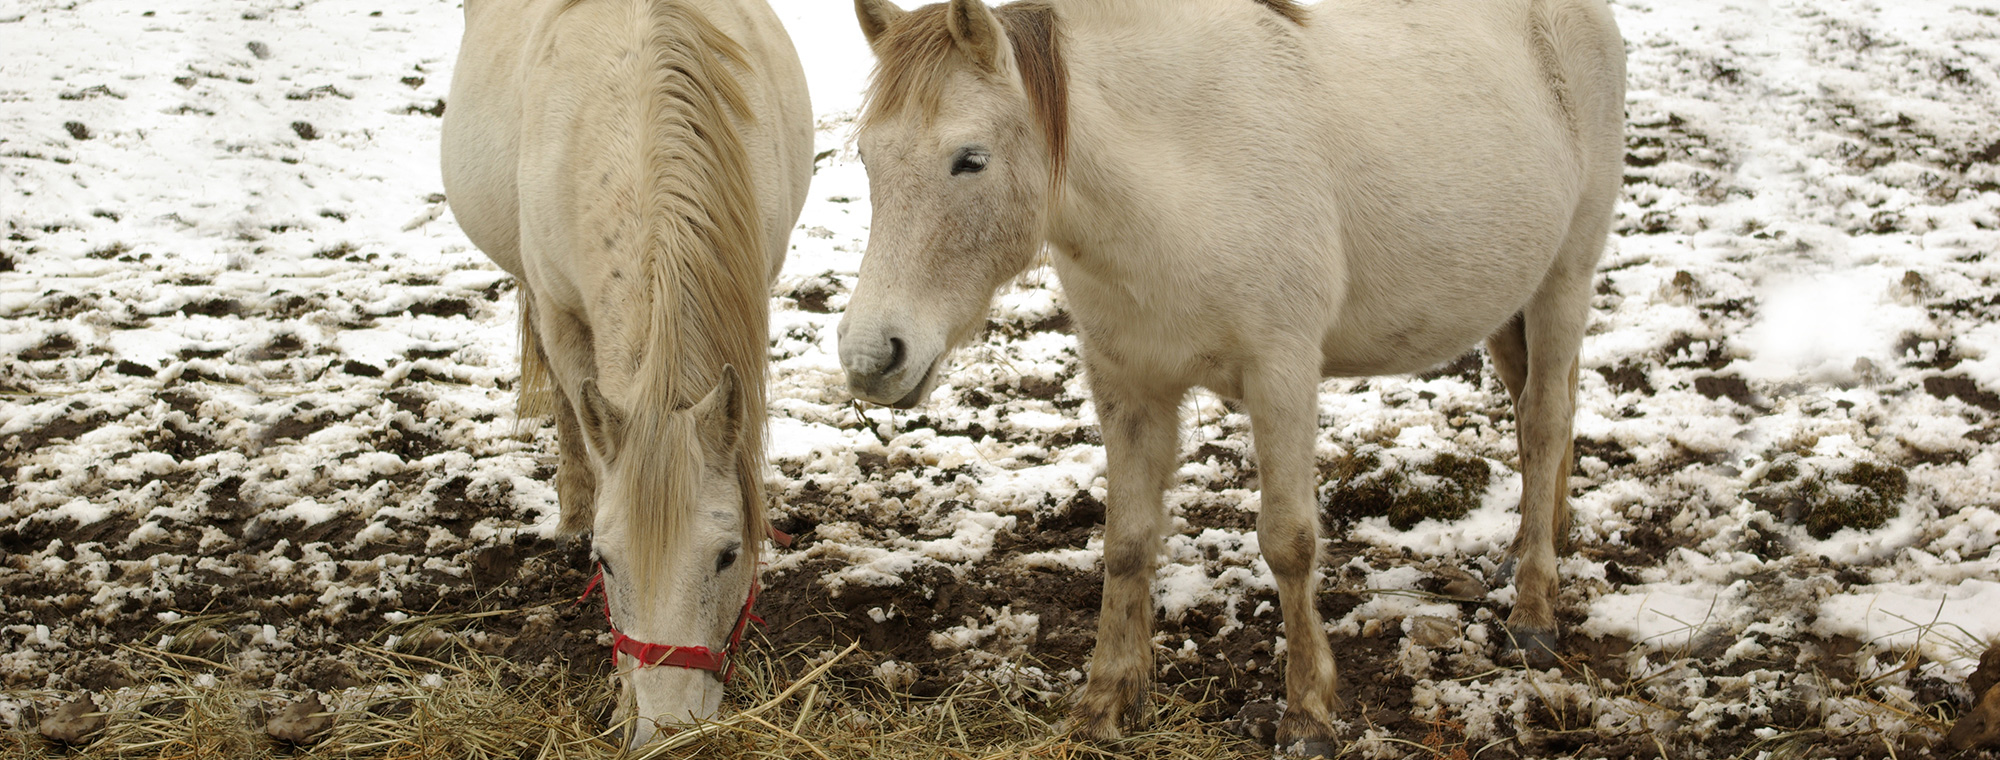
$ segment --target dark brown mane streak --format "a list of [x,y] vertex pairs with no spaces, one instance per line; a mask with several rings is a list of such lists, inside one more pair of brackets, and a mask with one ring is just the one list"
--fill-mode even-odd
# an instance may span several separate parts
[[[878,62],[864,102],[863,121],[885,118],[913,106],[927,119],[938,114],[947,61],[958,55],[946,25],[946,4],[931,4],[908,12],[874,41]],[[1044,0],[1022,0],[992,9],[1006,31],[1028,100],[1048,148],[1052,187],[1059,187],[1066,161],[1068,88],[1067,69],[1063,59],[1059,19],[1052,5]]]
[[1306,22],[1306,9],[1292,0],[1253,0],[1258,3],[1265,6],[1279,15],[1296,24],[1303,26]]

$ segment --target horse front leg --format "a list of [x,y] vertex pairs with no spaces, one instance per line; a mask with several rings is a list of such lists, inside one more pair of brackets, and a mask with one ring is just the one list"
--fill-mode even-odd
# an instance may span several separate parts
[[1108,492],[1104,541],[1104,579],[1096,644],[1090,661],[1088,682],[1072,712],[1072,729],[1090,740],[1109,741],[1121,738],[1123,728],[1142,719],[1155,669],[1151,638],[1153,617],[1151,589],[1161,544],[1164,519],[1162,496],[1174,468],[1178,442],[1179,404],[1186,389],[1148,392],[1092,372],[1093,395],[1106,448]]
[[1286,686],[1287,708],[1277,727],[1279,752],[1304,757],[1336,755],[1331,716],[1342,708],[1336,665],[1315,603],[1319,546],[1313,442],[1318,420],[1317,391],[1319,377],[1314,366],[1265,367],[1245,377],[1245,402],[1252,419],[1262,501],[1257,527],[1260,548],[1277,581],[1287,648]]

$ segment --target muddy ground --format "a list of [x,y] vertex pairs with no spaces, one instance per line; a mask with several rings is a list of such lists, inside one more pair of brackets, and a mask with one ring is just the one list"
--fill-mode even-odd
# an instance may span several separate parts
[[[2000,97],[2000,6],[1991,1],[1692,5],[1619,0],[1630,63],[1625,190],[1597,281],[1580,385],[1572,551],[1562,565],[1563,668],[1529,673],[1500,659],[1496,634],[1513,591],[1500,573],[1519,484],[1507,396],[1477,353],[1414,377],[1331,380],[1322,386],[1319,449],[1327,562],[1320,604],[1351,701],[1342,730],[1361,757],[1407,757],[1415,744],[1482,757],[1918,757],[1971,699],[1962,683],[1986,638],[2000,635],[2000,354]],[[378,684],[388,670],[467,648],[517,661],[525,673],[605,675],[608,638],[598,607],[573,604],[590,572],[582,542],[554,536],[554,432],[514,420],[514,284],[469,246],[450,217],[434,167],[460,13],[453,3],[30,1],[1,6],[0,126],[0,723],[19,730],[78,690],[120,690],[193,670],[281,698]],[[820,161],[789,260],[773,289],[771,515],[798,543],[769,555],[755,654],[804,664],[853,640],[865,649],[835,673],[857,687],[936,694],[974,677],[1054,714],[1082,679],[1098,605],[1102,452],[1058,282],[1041,268],[1002,290],[990,323],[920,410],[856,407],[841,386],[834,333],[867,239],[867,178],[849,140],[867,52],[854,40],[794,31],[812,71],[855,68],[841,93],[815,91]],[[1255,468],[1247,419],[1219,398],[1190,398],[1157,596],[1159,688],[1205,699],[1215,722],[1267,737],[1284,657],[1268,569],[1255,554]]]

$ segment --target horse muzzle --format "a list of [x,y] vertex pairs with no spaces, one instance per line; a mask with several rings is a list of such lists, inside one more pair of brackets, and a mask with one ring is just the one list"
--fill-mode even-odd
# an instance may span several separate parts
[[843,322],[839,342],[839,353],[851,393],[861,400],[896,408],[911,408],[923,400],[935,385],[937,373],[945,355],[940,342],[913,340],[895,330],[850,330]]

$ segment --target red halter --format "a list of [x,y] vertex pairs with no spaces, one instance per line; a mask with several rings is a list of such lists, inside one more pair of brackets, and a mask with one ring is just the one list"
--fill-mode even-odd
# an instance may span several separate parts
[[[739,648],[742,636],[750,621],[762,625],[766,622],[751,612],[759,589],[758,581],[753,577],[749,593],[731,633],[726,647],[721,653],[704,646],[689,646],[654,644],[636,640],[619,631],[611,617],[607,592],[604,608],[608,625],[615,638],[613,644],[614,658],[618,652],[634,658],[644,667],[661,665],[717,672],[725,683],[733,676],[734,665],[729,661]],[[601,566],[578,601],[583,601],[602,584],[603,573]]]
[[[735,668],[730,659],[738,652],[742,635],[751,621],[763,626],[766,621],[751,612],[759,590],[759,583],[754,574],[748,595],[723,651],[718,652],[703,646],[685,646],[648,643],[634,639],[619,631],[611,617],[608,592],[605,596],[604,611],[608,626],[614,635],[614,664],[618,652],[633,657],[644,667],[661,665],[717,672],[725,684],[733,675]],[[601,565],[576,603],[581,603],[602,585],[603,571]],[[774,528],[769,529],[773,540],[782,546],[790,546],[792,537]]]

